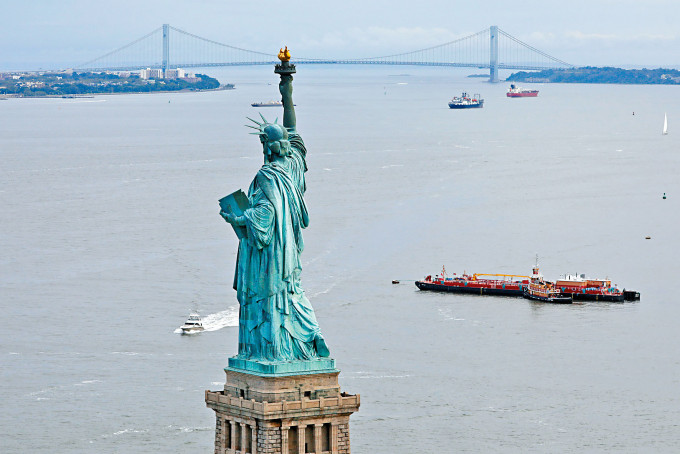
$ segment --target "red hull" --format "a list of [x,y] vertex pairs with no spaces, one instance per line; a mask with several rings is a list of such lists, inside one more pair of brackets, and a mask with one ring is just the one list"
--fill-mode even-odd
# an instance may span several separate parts
[[506,97],[537,97],[538,93],[538,91],[530,91],[532,92],[512,93],[508,92],[506,95],[508,96]]

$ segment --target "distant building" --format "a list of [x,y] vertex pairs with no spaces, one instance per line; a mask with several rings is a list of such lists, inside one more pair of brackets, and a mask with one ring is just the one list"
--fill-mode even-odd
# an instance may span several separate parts
[[140,78],[143,79],[163,79],[163,70],[159,68],[148,68],[140,71]]
[[108,72],[107,70],[107,74],[113,74],[118,76],[122,78],[126,78],[130,77],[131,74],[130,71],[112,71]]
[[165,71],[165,78],[168,79],[172,79],[185,78],[186,74],[184,70],[179,68],[175,69],[169,69]]
[[185,80],[189,82],[194,82],[198,80],[193,73],[188,73],[183,69],[179,68],[166,70],[164,74],[162,69],[157,68],[153,69],[152,68],[148,68],[140,71],[140,79],[180,79]]

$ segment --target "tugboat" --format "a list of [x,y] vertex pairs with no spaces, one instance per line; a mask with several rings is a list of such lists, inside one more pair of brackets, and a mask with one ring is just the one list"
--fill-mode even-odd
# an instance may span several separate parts
[[562,295],[559,289],[551,282],[544,280],[542,275],[540,274],[538,264],[536,264],[533,269],[531,280],[528,286],[524,288],[524,292],[523,296],[528,299],[544,302],[563,304],[571,304],[573,299],[569,296]]
[[451,101],[448,104],[451,109],[481,108],[482,108],[484,103],[484,99],[481,99],[480,94],[474,94],[472,98],[464,91],[460,97],[453,97]]
[[[530,281],[528,276],[497,274],[478,274],[468,275],[464,273],[460,275],[453,274],[450,278],[446,273],[445,267],[443,267],[441,274],[433,277],[429,275],[420,281],[416,281],[415,284],[420,290],[425,290],[486,295],[513,296],[522,296],[524,287],[528,286]],[[487,276],[493,278],[480,278],[480,276]]]
[[179,328],[182,330],[182,334],[192,334],[204,331],[204,326],[203,326],[201,318],[198,313],[192,312],[186,322]]
[[538,90],[532,90],[524,89],[520,87],[517,87],[512,83],[505,96],[513,98],[520,97],[537,97],[538,93]]

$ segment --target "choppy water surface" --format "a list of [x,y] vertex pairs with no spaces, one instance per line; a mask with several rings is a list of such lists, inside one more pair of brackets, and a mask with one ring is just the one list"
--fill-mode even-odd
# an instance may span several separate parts
[[[295,82],[298,124],[309,150],[308,203],[312,222],[305,235],[303,282],[340,370],[343,390],[362,395],[361,411],[352,417],[352,446],[355,453],[474,452],[675,452],[680,441],[680,363],[677,302],[680,146],[680,91],[676,86],[540,85],[537,99],[505,99],[506,84],[491,85],[452,70],[397,68],[319,68],[300,66]],[[221,81],[237,83],[237,90],[207,93],[101,96],[90,99],[25,99],[0,102],[0,286],[5,327],[0,343],[2,452],[87,453],[212,452],[214,413],[203,405],[203,390],[222,387],[227,360],[237,349],[236,300],[231,286],[236,252],[236,236],[218,215],[217,199],[249,184],[261,162],[259,143],[242,125],[257,112],[249,103],[277,98],[277,80],[267,67],[214,72]],[[643,293],[641,302],[620,304],[545,305],[517,299],[420,293],[411,281],[446,267],[451,272],[528,273],[537,253],[546,277],[576,272],[605,278]],[[484,109],[452,112],[445,103],[460,92],[481,93],[486,100]],[[210,322],[208,331],[187,337],[174,333],[194,307]],[[669,115],[669,135],[661,136],[664,111]],[[272,121],[280,108],[260,109]]]

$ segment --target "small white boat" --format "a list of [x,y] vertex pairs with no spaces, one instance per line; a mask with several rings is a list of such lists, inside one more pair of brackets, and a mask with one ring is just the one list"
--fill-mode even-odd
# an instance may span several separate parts
[[668,133],[667,129],[668,129],[667,119],[667,115],[665,112],[664,117],[664,121],[662,134],[665,135],[669,134]]
[[179,328],[182,330],[182,334],[191,334],[203,331],[204,329],[200,315],[196,312],[192,312],[186,322]]

